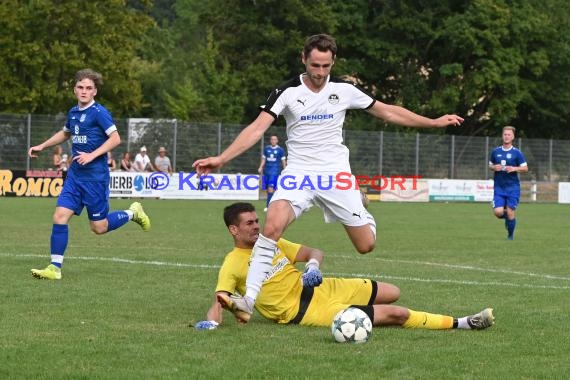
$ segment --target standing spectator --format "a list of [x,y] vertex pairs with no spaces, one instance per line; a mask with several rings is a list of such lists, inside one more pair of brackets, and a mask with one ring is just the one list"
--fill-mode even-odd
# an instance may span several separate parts
[[111,151],[107,152],[107,164],[109,168],[110,171],[115,171],[116,169],[116,163],[114,159]]
[[277,187],[277,181],[282,169],[286,168],[286,157],[285,150],[278,145],[278,137],[274,135],[270,137],[270,145],[268,145],[264,148],[258,172],[262,177],[262,188],[266,190],[267,194],[266,201],[266,206],[263,212],[266,212],[274,192]]
[[504,126],[502,134],[502,145],[494,149],[491,155],[489,163],[489,169],[494,171],[494,188],[493,207],[495,216],[500,219],[505,219],[505,226],[508,233],[507,237],[510,241],[514,239],[514,232],[516,225],[515,211],[518,205],[520,197],[520,182],[518,172],[528,172],[528,166],[525,158],[522,152],[513,146],[513,142],[515,137],[515,128],[511,126]]
[[156,170],[171,175],[173,171],[170,160],[168,156],[166,156],[167,151],[164,147],[160,147],[158,152],[159,154],[155,159],[154,163],[155,163]]
[[140,153],[136,155],[134,163],[134,170],[138,172],[142,172],[147,171],[154,172],[155,170],[151,162],[150,158],[147,154],[147,150],[146,146],[142,146],[140,149]]
[[120,162],[120,169],[123,171],[130,172],[134,171],[133,164],[130,158],[131,157],[129,152],[125,152],[124,151],[123,156]]
[[62,276],[61,269],[69,238],[69,222],[73,215],[79,215],[86,207],[91,230],[97,234],[104,234],[122,227],[131,220],[141,226],[144,232],[151,228],[150,220],[140,203],[135,202],[126,210],[109,212],[109,192],[110,176],[106,160],[107,152],[118,146],[121,140],[110,112],[102,105],[94,100],[102,81],[101,74],[87,68],[76,73],[73,91],[77,99],[77,104],[69,110],[64,128],[40,144],[29,148],[28,155],[34,159],[43,150],[71,139],[72,143],[72,158],[68,176],[59,195],[52,219],[53,223],[50,242],[51,248],[51,263],[44,269],[31,269],[32,275],[39,279],[60,280]]

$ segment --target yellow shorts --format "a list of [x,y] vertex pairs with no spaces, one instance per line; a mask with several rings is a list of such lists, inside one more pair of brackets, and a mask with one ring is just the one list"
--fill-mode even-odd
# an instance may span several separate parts
[[373,303],[377,290],[372,281],[368,279],[357,279],[325,278],[320,286],[314,288],[314,293],[309,305],[300,324],[310,326],[330,326],[336,314],[340,311],[352,305],[360,305],[365,306]]

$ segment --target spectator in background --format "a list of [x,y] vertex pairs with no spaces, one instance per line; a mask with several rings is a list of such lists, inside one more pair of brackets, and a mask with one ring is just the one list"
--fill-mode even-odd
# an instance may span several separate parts
[[109,168],[110,171],[115,171],[117,168],[116,163],[114,159],[111,151],[107,152],[107,164]]
[[164,147],[160,147],[158,152],[159,154],[155,159],[154,163],[157,171],[158,171],[172,175],[173,170],[172,167],[170,160],[168,156],[166,156],[167,151]]
[[140,149],[140,153],[136,155],[134,163],[134,171],[141,172],[147,171],[152,172],[156,171],[155,170],[151,162],[150,158],[147,154],[147,150],[146,146],[142,146]]
[[130,154],[129,152],[125,152],[124,151],[123,156],[120,162],[120,169],[123,171],[131,172],[134,171],[133,164],[130,158]]
[[68,164],[67,158],[68,160],[68,155],[63,153],[63,149],[59,144],[54,147],[53,157],[52,157],[54,169],[61,173],[61,174],[63,180],[64,182],[67,176]]

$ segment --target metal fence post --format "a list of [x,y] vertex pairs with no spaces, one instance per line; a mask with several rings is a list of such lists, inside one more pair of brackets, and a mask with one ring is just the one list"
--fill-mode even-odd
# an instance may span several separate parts
[[419,161],[420,135],[419,133],[416,133],[416,143],[415,162],[415,175],[418,176],[419,174]]
[[549,182],[552,182],[552,171],[553,153],[553,141],[552,137],[549,141],[549,155],[548,172],[548,176]]
[[[130,118],[127,118],[126,121],[126,125],[127,143],[127,152],[131,152],[130,145],[131,147],[131,133],[130,122]],[[134,156],[133,158],[130,159],[134,159]]]
[[[221,153],[222,133],[222,124],[220,121],[218,124],[217,133],[218,137],[217,146],[217,155],[219,156]],[[218,168],[217,172],[220,173],[221,168]]]
[[177,152],[176,148],[177,144],[177,119],[174,119],[174,123],[173,140],[173,146],[172,150],[173,160],[172,166],[173,166],[172,170],[176,170],[177,164],[176,165],[177,157]]
[[221,136],[222,124],[220,121],[218,124],[218,128],[217,135],[218,133],[217,148],[217,155],[219,156],[221,153],[221,141],[222,137]]
[[[28,150],[31,145],[31,115],[30,112],[27,116],[27,148]],[[30,170],[30,158],[26,151],[26,170]]]
[[378,170],[378,174],[382,175],[383,171],[383,145],[384,135],[384,131],[380,131],[379,138],[380,139],[379,144],[379,151]]
[[486,180],[489,179],[489,169],[488,165],[489,157],[489,136],[486,136],[485,139],[485,148],[484,167],[484,177]]
[[454,179],[454,170],[455,170],[454,166],[454,162],[455,144],[455,135],[452,135],[451,138],[451,152],[450,171],[450,179]]

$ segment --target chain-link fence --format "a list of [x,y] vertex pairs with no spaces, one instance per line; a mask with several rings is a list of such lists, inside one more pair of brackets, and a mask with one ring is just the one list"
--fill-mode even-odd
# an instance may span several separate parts
[[[490,151],[501,143],[500,137],[496,138],[418,133],[403,129],[397,132],[344,131],[344,139],[351,152],[350,161],[354,174],[373,175],[419,175],[425,178],[473,179],[489,179],[493,175],[487,168]],[[159,119],[114,119],[123,142],[112,154],[118,164],[123,153],[129,151],[133,159],[143,145],[147,147],[149,155],[153,161],[160,146],[165,146],[176,171],[192,171],[191,166],[195,159],[218,154],[234,140],[244,126],[215,123],[198,123]],[[0,114],[0,168],[17,170],[30,169],[47,169],[53,166],[51,150],[41,155],[39,159],[30,160],[27,156],[27,149],[44,141],[63,126],[67,115],[14,115]],[[523,151],[529,164],[529,172],[521,178],[526,181],[549,182],[568,181],[570,177],[570,143],[564,140],[516,138],[515,145]],[[224,167],[223,171],[227,173],[255,173],[259,165],[261,152],[270,135],[277,135],[282,146],[286,146],[285,127],[273,125],[267,132],[264,139],[256,149],[251,149]],[[68,141],[63,147],[65,153],[69,153],[71,148]]]

